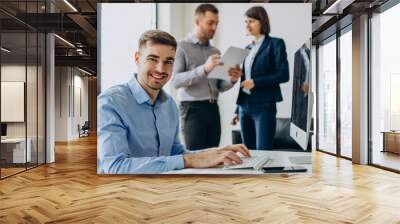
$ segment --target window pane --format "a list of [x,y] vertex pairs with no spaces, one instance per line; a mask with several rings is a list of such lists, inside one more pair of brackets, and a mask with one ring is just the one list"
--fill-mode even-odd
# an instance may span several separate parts
[[332,153],[336,153],[336,40],[333,40],[324,45],[319,46],[319,57],[318,61],[319,67],[318,76],[318,111],[319,117],[318,122],[319,128],[318,132],[319,140],[319,149]]
[[[399,98],[400,94],[400,65],[399,61],[400,55],[400,34],[396,28],[400,19],[400,3],[392,8],[380,14],[374,15],[372,19],[372,68],[371,87],[372,95],[371,99],[372,141],[372,163],[387,167],[394,169],[400,170],[400,137],[400,133],[391,133],[391,131],[400,131],[400,102]],[[384,140],[383,132],[390,132],[385,135],[389,138]]]
[[352,156],[352,35],[351,30],[340,37],[340,88],[340,115],[341,125],[340,123],[341,131],[341,145],[340,149],[341,151],[341,155],[351,158]]

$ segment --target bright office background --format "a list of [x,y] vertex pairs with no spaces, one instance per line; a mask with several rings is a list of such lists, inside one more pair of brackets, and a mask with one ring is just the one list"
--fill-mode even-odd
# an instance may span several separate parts
[[398,27],[400,19],[400,5],[397,5],[392,8],[380,14],[374,14],[371,20],[372,38],[372,55],[371,92],[371,118],[372,124],[371,126],[373,158],[373,163],[379,164],[382,155],[383,143],[382,131],[400,130],[400,68],[399,57],[400,47],[399,43],[400,37],[400,33]]
[[[383,132],[395,130],[400,131],[400,69],[399,58],[400,46],[398,42],[400,35],[399,29],[397,29],[400,18],[400,5],[397,5],[384,12],[373,14],[371,20],[371,50],[370,99],[369,99],[371,126],[370,126],[372,157],[372,163],[389,167],[396,168],[396,165],[388,165],[397,163],[392,154],[382,153],[384,147]],[[320,44],[318,50],[318,66],[319,70],[318,93],[318,109],[319,116],[318,123],[319,127],[318,134],[318,149],[336,154],[340,151],[340,155],[348,158],[352,158],[352,47],[353,40],[352,37],[352,26],[350,25],[340,31],[339,39],[335,34]],[[337,80],[337,68],[339,68],[340,80]],[[335,105],[339,96],[340,105]],[[336,87],[339,84],[340,91],[338,92]],[[340,128],[340,134],[338,137],[338,125]],[[340,106],[339,114],[336,106]],[[340,57],[337,62],[337,55]]]
[[[98,63],[100,92],[113,85],[126,82],[137,71],[133,59],[133,54],[137,47],[138,38],[145,30],[157,28],[171,33],[178,41],[183,39],[194,29],[194,12],[199,3],[188,4],[180,3],[169,3],[157,4],[153,3],[133,4],[122,4],[104,3],[99,5],[98,15],[100,31]],[[290,76],[290,81],[281,85],[284,101],[278,104],[278,117],[287,118],[291,117],[293,65],[295,53],[303,43],[310,43],[311,33],[311,4],[296,4],[240,3],[217,3],[213,4],[219,9],[219,24],[215,35],[212,44],[223,52],[230,46],[244,47],[251,42],[251,37],[246,36],[244,17],[245,11],[253,6],[263,6],[267,10],[271,25],[271,36],[283,38],[285,42],[288,57]],[[236,100],[240,85],[236,84],[232,89],[222,94],[219,99],[222,132],[220,145],[231,144],[231,133],[233,129],[240,129],[229,124],[236,107]],[[168,83],[164,88],[178,102],[175,89]]]

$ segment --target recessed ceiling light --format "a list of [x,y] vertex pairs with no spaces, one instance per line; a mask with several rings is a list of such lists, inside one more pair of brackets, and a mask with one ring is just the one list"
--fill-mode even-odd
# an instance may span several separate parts
[[1,51],[3,51],[7,53],[10,53],[12,51],[4,47],[1,47],[1,49],[0,47]]
[[64,1],[73,11],[78,12],[78,10],[69,2],[67,1],[69,0],[64,0]]
[[78,71],[79,70],[84,73],[90,76],[91,76],[93,75],[89,72],[85,70],[78,67]]
[[324,11],[322,14],[341,14],[343,13],[343,9],[345,8],[353,2],[355,0],[336,0],[325,10]]
[[74,48],[75,48],[75,45],[74,45],[70,42],[60,36],[56,34],[53,35],[68,45]]

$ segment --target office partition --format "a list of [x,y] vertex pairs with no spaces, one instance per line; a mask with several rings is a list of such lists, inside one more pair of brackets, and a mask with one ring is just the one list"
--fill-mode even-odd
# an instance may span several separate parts
[[[2,125],[6,127],[6,134],[2,137],[0,147],[0,179],[4,178],[37,166],[45,162],[45,96],[46,89],[45,78],[45,67],[46,61],[45,44],[46,46],[45,34],[12,15],[1,10],[0,19],[12,22],[12,27],[5,23],[0,23],[0,39],[1,53],[0,60],[1,104],[0,109],[1,113],[0,118]],[[29,13],[41,13],[45,12],[44,5],[45,1],[20,1],[17,5],[19,16],[25,16]],[[8,7],[12,3],[5,1],[1,1],[0,6]]]

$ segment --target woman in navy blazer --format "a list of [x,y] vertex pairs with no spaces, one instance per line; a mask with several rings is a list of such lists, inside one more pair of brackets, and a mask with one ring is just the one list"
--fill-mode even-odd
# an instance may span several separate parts
[[289,81],[289,71],[285,44],[282,39],[269,36],[270,30],[269,19],[266,10],[262,7],[257,6],[249,9],[245,14],[246,18],[245,21],[248,34],[254,37],[253,42],[245,48],[251,49],[249,55],[247,56],[243,65],[243,70],[241,86],[237,102],[237,108],[231,124],[235,124],[240,120],[242,138],[244,143],[249,149],[266,150],[272,149],[276,126],[276,103],[283,100],[281,90],[279,84]]

